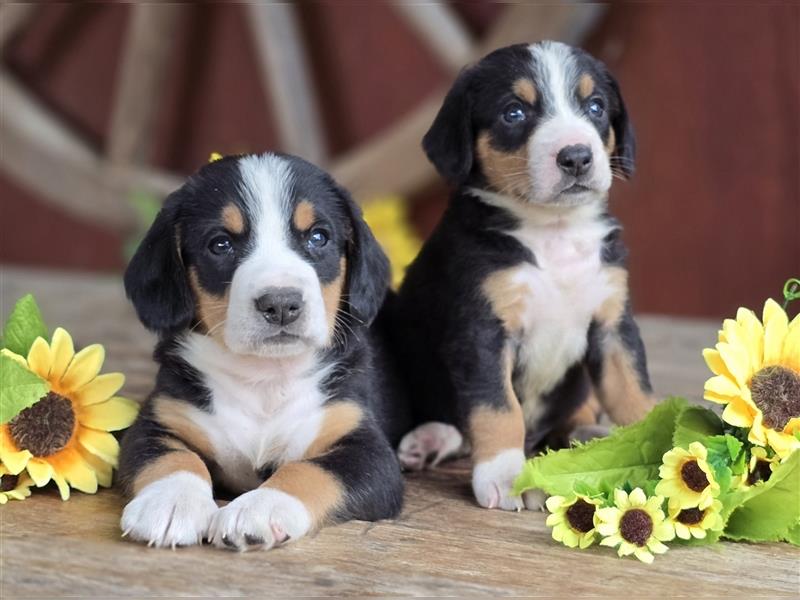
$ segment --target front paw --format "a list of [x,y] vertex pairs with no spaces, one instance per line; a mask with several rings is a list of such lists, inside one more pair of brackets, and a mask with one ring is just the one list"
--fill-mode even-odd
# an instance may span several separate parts
[[213,515],[219,510],[213,499],[211,487],[207,482],[193,473],[185,472],[178,472],[145,486],[126,506],[121,517],[121,527],[123,535],[137,541],[146,542],[149,546],[166,547],[186,546],[201,543],[206,534]]
[[521,471],[525,461],[524,452],[520,449],[508,449],[497,454],[493,459],[477,463],[473,468],[472,481],[473,492],[479,505],[488,508],[499,508],[505,510],[521,510],[527,506],[522,497],[511,494],[514,481]]
[[209,530],[209,538],[217,547],[243,550],[260,548],[268,549],[278,544],[303,537],[309,530],[312,522],[311,515],[300,500],[279,490],[270,488],[260,488],[241,495],[226,506],[220,509],[214,517]]

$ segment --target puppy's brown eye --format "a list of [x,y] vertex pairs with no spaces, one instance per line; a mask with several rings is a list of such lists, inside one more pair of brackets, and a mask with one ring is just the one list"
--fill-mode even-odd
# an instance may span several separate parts
[[321,248],[325,246],[329,240],[328,234],[325,230],[318,228],[314,228],[309,234],[307,241],[308,247],[311,249],[316,249]]
[[514,102],[505,107],[502,116],[503,120],[508,124],[513,125],[525,121],[527,116],[523,107],[520,103]]
[[592,117],[598,118],[603,116],[605,110],[604,104],[602,100],[598,98],[595,98],[589,101],[587,108],[589,113]]
[[231,239],[227,236],[221,235],[213,238],[209,243],[209,251],[213,254],[221,256],[233,253],[233,247]]

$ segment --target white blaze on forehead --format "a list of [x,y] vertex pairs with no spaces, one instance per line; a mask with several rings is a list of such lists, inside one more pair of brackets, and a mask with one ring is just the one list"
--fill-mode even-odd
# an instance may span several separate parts
[[238,164],[242,181],[240,191],[249,210],[256,228],[254,241],[257,243],[268,240],[272,243],[286,243],[288,227],[293,176],[288,161],[275,155],[267,154],[243,158]]
[[537,89],[544,95],[543,105],[549,114],[556,115],[576,114],[576,108],[574,98],[574,94],[579,74],[579,68],[570,47],[564,44],[556,42],[543,42],[543,43],[531,45],[530,49],[534,62]]

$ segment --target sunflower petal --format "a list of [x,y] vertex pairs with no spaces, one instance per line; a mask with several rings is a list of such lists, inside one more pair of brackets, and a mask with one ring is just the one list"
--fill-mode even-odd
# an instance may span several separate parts
[[782,364],[800,374],[800,314],[794,318],[784,341]]
[[130,426],[138,413],[139,407],[138,403],[122,397],[113,397],[103,402],[79,408],[79,420],[84,426],[103,431],[116,431]]
[[78,451],[83,459],[94,471],[99,485],[106,488],[111,486],[113,477],[113,469],[111,465],[82,447],[78,445]]
[[74,348],[73,341],[69,333],[64,329],[59,327],[54,331],[51,343],[51,349],[53,356],[53,362],[50,373],[51,380],[56,381],[60,380],[74,356]]
[[68,390],[77,390],[92,381],[99,373],[105,357],[105,351],[102,345],[98,344],[93,344],[83,349],[76,354],[61,379],[61,385]]
[[29,369],[44,379],[48,379],[52,363],[52,353],[50,347],[45,339],[41,337],[37,337],[34,341],[28,353],[27,361]]
[[780,364],[784,341],[788,332],[788,318],[784,310],[774,300],[770,299],[765,303],[764,310],[764,365]]
[[733,378],[721,357],[718,350],[711,348],[707,348],[703,350],[702,354],[708,368],[716,375],[721,375],[728,376],[731,380]]
[[33,480],[37,487],[42,487],[50,481],[53,475],[53,470],[51,466],[47,461],[39,459],[32,459],[27,466],[27,472]]
[[53,475],[53,479],[58,487],[59,491],[62,501],[68,500],[70,496],[70,490],[69,486],[64,478],[58,473],[54,471]]
[[753,311],[745,308],[738,308],[736,319],[750,355],[751,361],[751,367],[755,372],[760,368],[763,362],[763,342],[764,330],[762,325]]
[[708,379],[705,383],[704,389],[714,395],[714,397],[736,397],[740,395],[740,387],[733,381],[726,376],[722,375],[718,375]]
[[7,447],[0,447],[0,458],[10,474],[16,475],[23,471],[26,467],[28,463],[33,456],[30,451],[26,450],[17,451]]
[[643,506],[647,503],[647,498],[643,490],[637,487],[629,494],[630,505],[638,507]]
[[78,452],[73,449],[67,449],[51,459],[54,470],[63,476],[70,486],[86,493],[96,493],[98,483],[93,470],[85,463]]
[[121,373],[109,373],[101,374],[96,377],[76,391],[73,396],[79,405],[85,406],[102,402],[110,398],[120,390],[125,382],[125,376]]
[[753,412],[747,404],[741,401],[735,400],[726,405],[722,415],[722,419],[729,424],[735,427],[748,427],[752,426],[754,417]]
[[729,343],[718,343],[717,348],[721,357],[737,382],[743,386],[747,384],[752,373],[750,367],[749,357],[744,349]]
[[628,508],[630,505],[628,494],[623,490],[618,488],[614,490],[614,499],[615,503],[618,508],[623,509]]
[[119,452],[119,444],[112,434],[106,432],[102,432],[87,428],[81,426],[78,436],[80,444],[87,450],[112,465],[116,465]]

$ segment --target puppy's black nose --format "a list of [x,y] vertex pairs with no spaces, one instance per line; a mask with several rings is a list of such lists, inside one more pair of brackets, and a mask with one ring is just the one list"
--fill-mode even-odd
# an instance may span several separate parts
[[556,161],[560,169],[568,175],[577,177],[586,173],[590,169],[593,158],[591,149],[587,146],[582,144],[578,144],[563,147],[557,155]]
[[256,309],[263,315],[267,322],[276,325],[287,325],[292,323],[298,319],[302,312],[304,304],[301,291],[295,288],[284,288],[275,287],[271,288],[267,288],[261,296],[255,300]]

